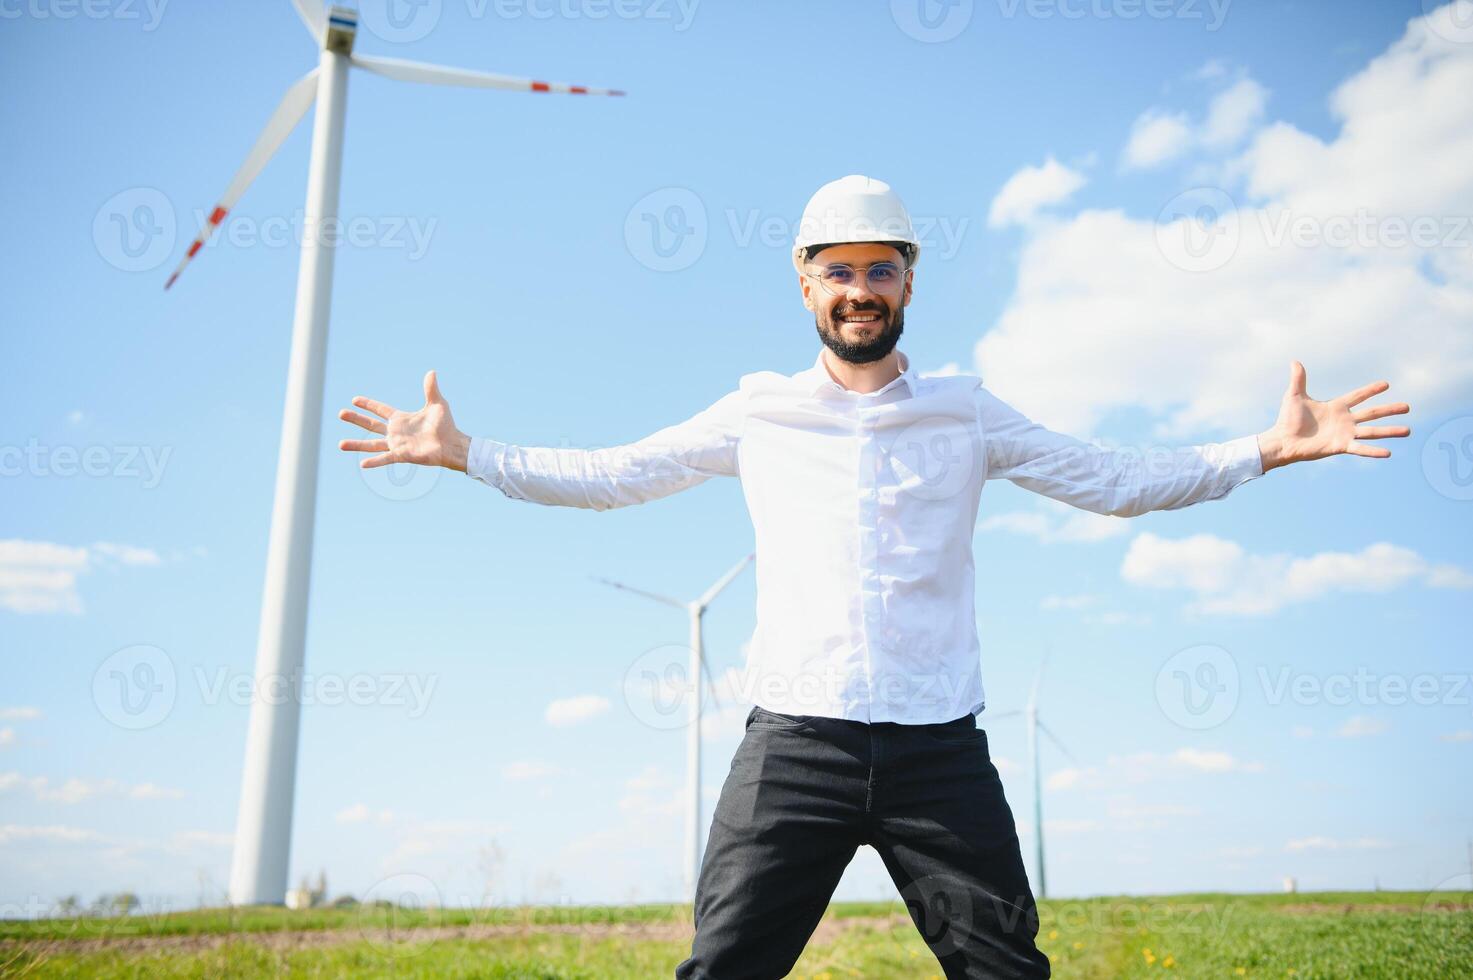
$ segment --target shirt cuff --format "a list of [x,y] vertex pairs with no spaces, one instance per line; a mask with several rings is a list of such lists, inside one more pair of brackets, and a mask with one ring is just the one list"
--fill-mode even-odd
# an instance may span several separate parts
[[506,444],[492,439],[471,437],[467,458],[466,475],[497,489],[501,489],[502,477],[502,466]]
[[1220,444],[1220,466],[1227,486],[1231,488],[1247,481],[1264,475],[1262,459],[1256,434],[1237,438]]

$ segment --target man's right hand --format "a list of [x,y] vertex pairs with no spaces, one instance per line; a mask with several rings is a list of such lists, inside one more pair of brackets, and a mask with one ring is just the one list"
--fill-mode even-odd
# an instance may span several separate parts
[[442,466],[462,472],[466,470],[470,439],[455,426],[448,404],[438,389],[435,371],[431,369],[424,378],[425,406],[416,412],[403,412],[386,404],[363,396],[355,396],[351,403],[378,416],[374,419],[348,409],[341,410],[338,417],[380,436],[376,439],[340,441],[339,447],[342,451],[380,453],[360,462],[363,469],[401,462],[433,466]]

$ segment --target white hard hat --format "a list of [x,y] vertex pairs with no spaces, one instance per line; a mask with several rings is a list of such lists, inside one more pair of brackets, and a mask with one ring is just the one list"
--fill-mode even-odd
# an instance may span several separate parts
[[886,182],[860,175],[849,175],[823,185],[812,197],[803,211],[793,249],[793,263],[800,273],[809,246],[844,243],[877,242],[894,243],[903,252],[908,252],[908,266],[914,266],[918,260],[920,247],[904,204]]

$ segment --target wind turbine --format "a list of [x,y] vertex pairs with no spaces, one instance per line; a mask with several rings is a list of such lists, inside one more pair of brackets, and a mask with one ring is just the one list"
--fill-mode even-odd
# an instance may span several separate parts
[[[1027,749],[1032,777],[1038,893],[1039,898],[1047,897],[1042,799],[1042,784],[1038,742],[1040,731],[1047,736],[1071,763],[1076,762],[1061,741],[1039,717],[1038,705],[1041,682],[1048,657],[1046,652],[1038,668],[1026,705],[1022,712],[1027,728]],[[1014,710],[991,716],[996,720],[1015,716],[1021,713]]]
[[687,797],[684,884],[687,901],[694,901],[695,885],[700,865],[701,781],[701,711],[700,680],[703,673],[710,679],[703,652],[703,616],[709,605],[756,556],[749,554],[732,567],[698,598],[689,602],[636,588],[619,582],[594,576],[596,581],[687,611],[689,616],[690,656],[690,701],[688,707],[687,759]]
[[[315,101],[316,106],[288,376],[255,669],[256,691],[294,689],[303,667],[326,347],[335,248],[322,244],[320,230],[337,224],[348,73],[350,65],[394,80],[519,91],[622,96],[615,91],[354,54],[357,11],[336,5],[325,11],[319,0],[293,0],[294,7],[321,50],[318,66],[291,86],[165,287],[169,289]],[[301,703],[296,696],[254,699],[250,717],[229,894],[231,904],[282,903],[285,899]]]

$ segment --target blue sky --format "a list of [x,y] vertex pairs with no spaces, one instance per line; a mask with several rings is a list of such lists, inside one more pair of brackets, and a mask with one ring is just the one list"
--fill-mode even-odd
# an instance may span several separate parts
[[[902,347],[921,370],[977,372],[996,394],[1049,425],[1111,445],[1143,447],[1232,438],[1270,426],[1294,356],[1322,399],[1383,376],[1415,410],[1391,460],[1333,459],[1271,472],[1219,501],[1126,522],[1071,512],[1004,482],[987,485],[976,535],[977,605],[990,712],[1019,707],[1044,653],[1043,716],[1073,757],[1044,746],[1046,831],[1053,894],[1277,889],[1286,874],[1307,888],[1468,886],[1465,841],[1473,829],[1473,691],[1468,643],[1473,287],[1473,107],[1466,99],[1473,39],[1451,11],[1411,2],[912,3],[441,3],[364,9],[359,51],[628,90],[622,101],[419,87],[354,72],[350,86],[341,214],[363,232],[336,260],[307,665],[331,684],[304,710],[291,879],[326,868],[333,893],[374,894],[405,885],[448,902],[676,898],[684,732],[649,726],[621,694],[626,673],[686,641],[681,614],[593,583],[592,574],[692,597],[753,546],[738,483],[718,480],[660,502],[601,514],[513,502],[457,473],[364,475],[334,446],[349,430],[334,415],[356,393],[415,408],[432,367],[463,430],[525,445],[615,446],[692,415],[756,370],[807,368],[819,346],[786,257],[793,224],[813,189],[849,172],[888,180],[927,228]],[[253,662],[284,388],[311,120],[296,131],[171,292],[160,288],[284,91],[317,57],[289,5],[33,3],[3,5],[4,161],[4,476],[0,483],[0,904],[26,915],[64,894],[135,889],[157,905],[219,899],[228,875]],[[708,613],[708,648],[718,675],[740,666],[755,598],[748,571]],[[983,715],[1031,863],[1034,829],[1021,723]],[[742,708],[727,703],[706,738],[707,816],[739,734]],[[882,866],[867,852],[849,869],[840,897],[890,896]],[[172,693],[130,716],[113,670]],[[1199,250],[1178,248],[1204,201],[1217,208]],[[1334,235],[1358,220],[1371,231],[1346,244]],[[1398,245],[1397,225],[1432,232]]]

